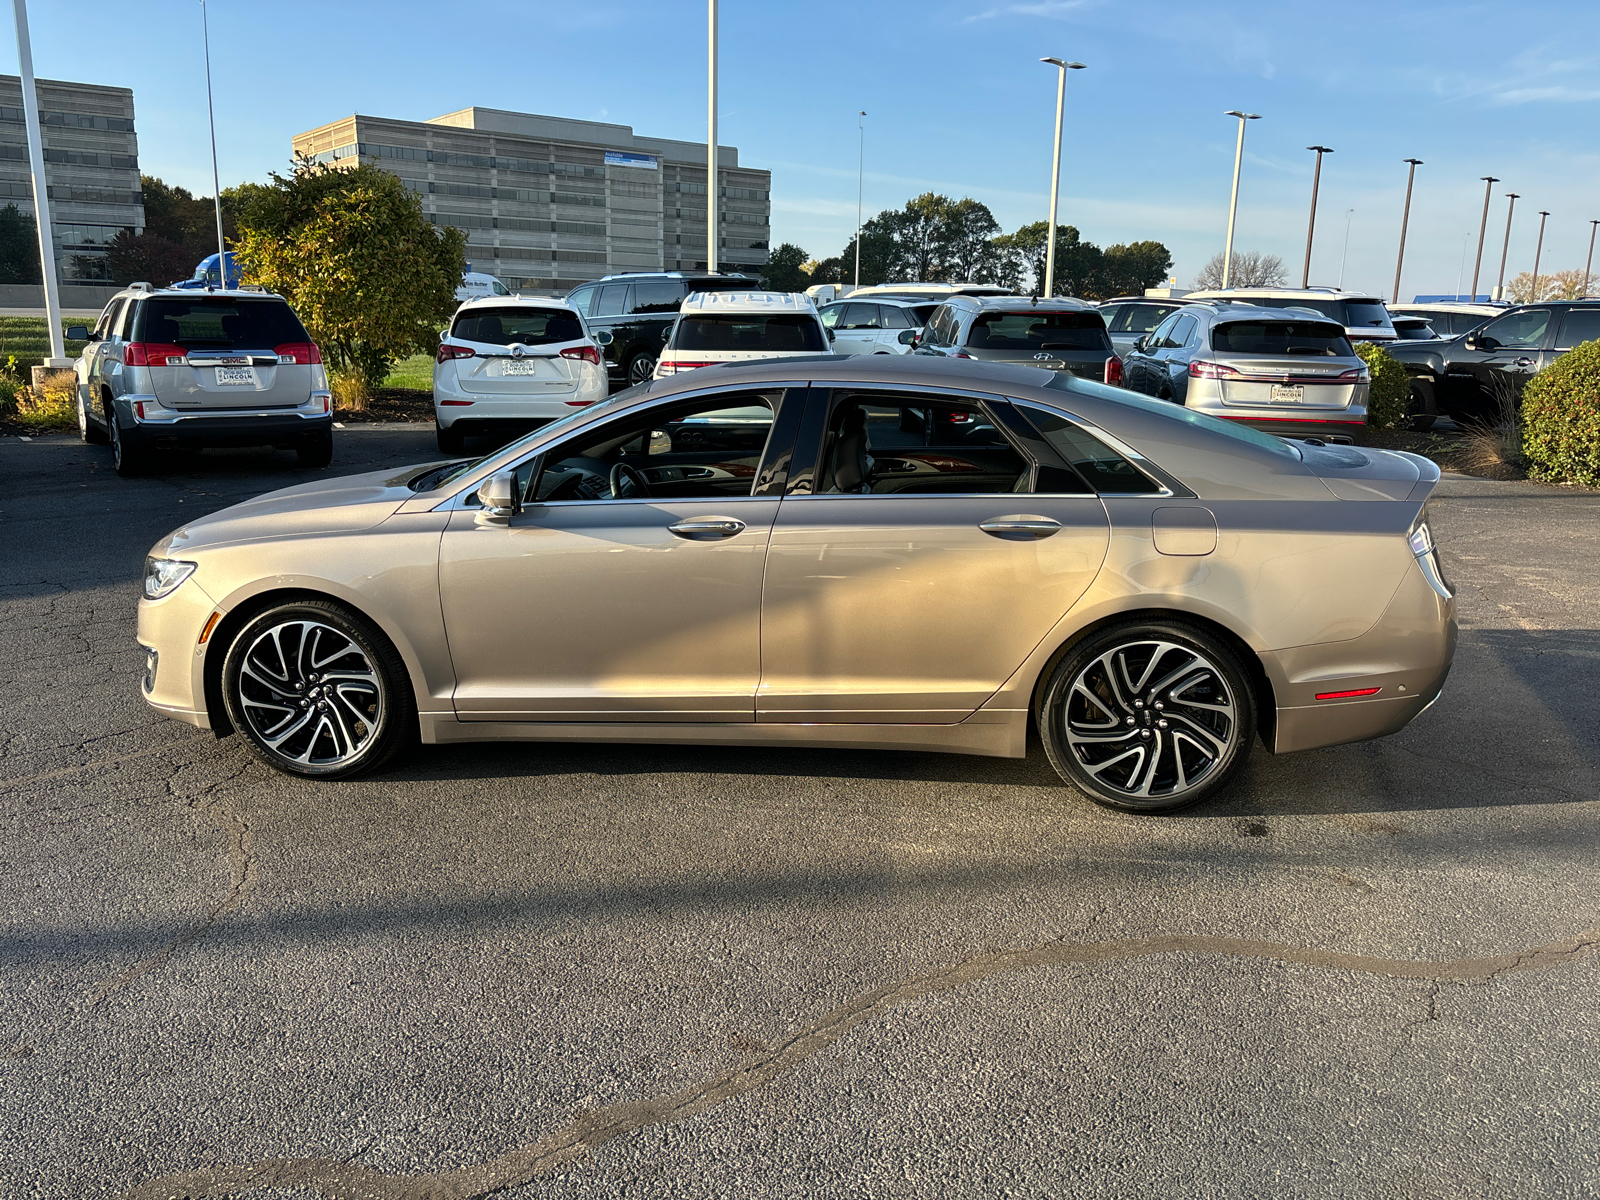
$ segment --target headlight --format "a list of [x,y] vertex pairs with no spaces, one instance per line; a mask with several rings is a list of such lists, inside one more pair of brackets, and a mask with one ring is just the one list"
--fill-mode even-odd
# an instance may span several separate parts
[[171,593],[187,579],[197,567],[196,563],[186,561],[146,557],[142,594],[149,599],[159,599]]

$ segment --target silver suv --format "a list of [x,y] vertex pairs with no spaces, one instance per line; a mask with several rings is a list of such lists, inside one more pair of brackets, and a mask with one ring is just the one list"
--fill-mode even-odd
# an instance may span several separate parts
[[327,467],[332,455],[331,398],[319,350],[283,297],[261,291],[154,289],[148,284],[135,284],[112,297],[93,330],[73,326],[66,336],[88,341],[77,363],[79,425],[84,441],[111,444],[118,475],[133,476],[147,468],[155,451],[185,447],[265,445],[296,449],[302,466]]
[[1188,304],[1138,341],[1124,360],[1125,387],[1218,417],[1241,421],[1264,431],[1289,436],[1313,435],[1344,442],[1365,425],[1370,381],[1369,369],[1354,350],[1342,326],[1314,311],[1201,302]]

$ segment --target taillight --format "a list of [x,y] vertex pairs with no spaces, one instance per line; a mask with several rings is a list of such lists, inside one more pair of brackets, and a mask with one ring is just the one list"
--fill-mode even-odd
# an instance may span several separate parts
[[1123,365],[1119,357],[1113,356],[1106,360],[1104,370],[1104,384],[1121,387],[1124,378]]
[[289,343],[276,346],[274,350],[279,359],[280,365],[320,365],[322,361],[319,349],[314,343]]
[[601,363],[600,353],[594,346],[583,346],[566,348],[559,351],[560,356],[564,358],[588,362],[597,366]]
[[475,356],[476,351],[467,347],[445,343],[441,343],[436,353],[436,362],[441,364],[451,360],[471,357]]
[[184,364],[187,351],[184,346],[154,343],[129,342],[123,347],[123,361],[125,366],[180,366]]
[[1189,378],[1212,379],[1220,379],[1239,376],[1240,372],[1233,368],[1217,363],[1206,361],[1194,361],[1189,364],[1188,373]]
[[959,359],[973,359],[974,356],[961,350],[957,350],[950,356]]
[[1343,372],[1337,377],[1338,381],[1360,384],[1370,383],[1371,379],[1369,370],[1364,367]]

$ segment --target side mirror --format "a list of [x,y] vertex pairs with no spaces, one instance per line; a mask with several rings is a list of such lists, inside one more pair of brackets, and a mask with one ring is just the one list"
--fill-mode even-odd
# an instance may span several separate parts
[[1501,345],[1497,339],[1481,333],[1470,335],[1465,344],[1467,348],[1487,352],[1491,352],[1499,349]]
[[65,332],[66,340],[87,341],[92,340],[92,336],[88,328],[82,325],[74,325],[67,328]]
[[521,510],[520,499],[516,494],[516,475],[514,470],[504,470],[491,476],[480,485],[476,496],[482,506],[477,518],[480,524],[505,524]]
[[824,327],[827,338],[828,338],[829,342],[836,340],[836,331],[832,328]]
[[1146,348],[1148,335],[1141,335],[1133,342],[1133,349],[1142,353]]
[[602,347],[609,346],[614,341],[614,335],[610,330],[604,329],[593,332],[591,336],[593,341],[598,345]]
[[916,346],[918,339],[918,332],[913,329],[907,329],[900,332],[897,339],[900,344],[911,346]]
[[653,430],[649,436],[646,451],[647,455],[659,455],[671,453],[674,446],[670,437],[664,430]]

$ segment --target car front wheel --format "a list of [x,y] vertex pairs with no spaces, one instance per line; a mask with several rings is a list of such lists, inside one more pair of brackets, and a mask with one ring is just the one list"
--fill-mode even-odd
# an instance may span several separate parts
[[311,600],[278,605],[251,620],[230,643],[223,663],[222,692],[229,718],[256,756],[284,773],[322,779],[342,779],[375,770],[405,746],[416,732],[415,704],[403,662],[388,640],[365,620],[334,602]]
[[150,468],[150,452],[145,447],[130,443],[121,429],[114,408],[108,404],[107,418],[115,472],[122,478],[131,478],[141,476]]
[[1046,685],[1039,711],[1039,727],[1049,759],[1061,777],[1101,805],[1128,812],[1155,813],[1175,811],[1203,801],[1223,789],[1242,766],[1254,741],[1255,707],[1249,680],[1235,653],[1215,635],[1199,627],[1176,621],[1127,623],[1100,631],[1071,649],[1057,664]]

